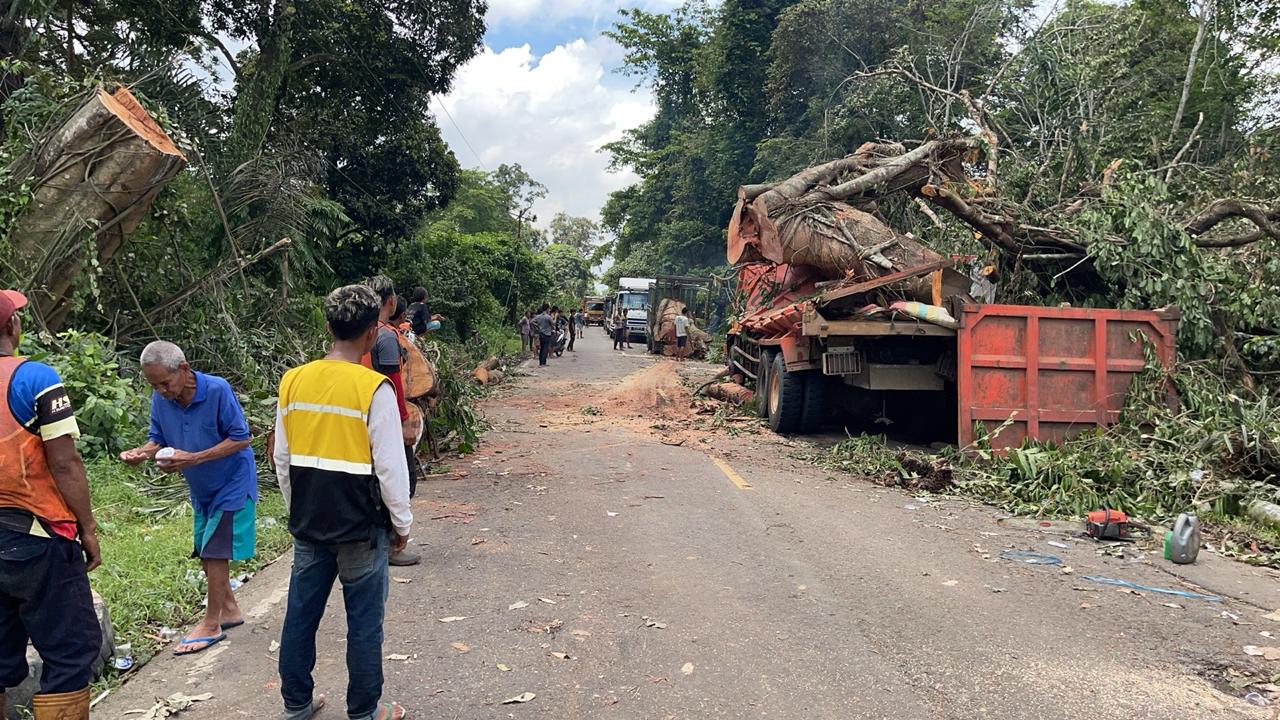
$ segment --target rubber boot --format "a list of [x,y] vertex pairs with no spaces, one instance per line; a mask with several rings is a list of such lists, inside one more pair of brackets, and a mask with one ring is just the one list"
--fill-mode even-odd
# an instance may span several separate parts
[[90,689],[86,687],[78,691],[68,693],[50,694],[38,694],[33,697],[32,707],[35,720],[89,720]]

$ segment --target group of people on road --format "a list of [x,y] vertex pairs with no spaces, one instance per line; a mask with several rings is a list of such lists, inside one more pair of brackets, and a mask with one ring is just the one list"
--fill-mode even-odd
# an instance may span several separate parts
[[539,366],[547,366],[550,355],[564,343],[564,350],[573,351],[576,339],[585,333],[585,315],[580,309],[566,314],[559,307],[543,303],[536,311],[528,310],[518,319],[517,326],[521,336],[521,350],[538,354]]
[[[674,327],[675,351],[673,356],[678,361],[682,361],[688,356],[689,350],[688,341],[691,322],[683,309],[679,309],[677,314],[671,319]],[[613,349],[619,351],[632,348],[630,337],[631,332],[627,322],[627,309],[619,306],[614,312],[612,319],[612,327]]]
[[[407,412],[402,381],[403,339],[440,328],[441,316],[429,313],[426,290],[417,287],[409,304],[395,294],[391,280],[379,275],[366,284],[337,287],[324,300],[324,314],[332,342],[325,357],[289,370],[280,381],[275,426],[267,444],[289,515],[288,528],[294,539],[293,566],[279,652],[280,686],[287,720],[310,719],[325,703],[325,695],[315,693],[316,633],[335,579],[342,584],[347,614],[348,716],[354,720],[393,720],[404,717],[404,707],[382,700],[382,629],[390,565],[411,565],[421,560],[405,549],[414,518],[409,504],[417,485],[416,432]],[[102,642],[87,575],[103,562],[84,466],[74,444],[79,432],[70,398],[54,368],[16,356],[27,298],[14,290],[0,291],[0,445],[0,717],[4,717],[4,690],[27,678],[26,646],[29,640],[44,661],[39,692],[32,701],[36,720],[88,720],[92,666]],[[181,473],[188,484],[193,515],[193,552],[208,579],[205,616],[173,648],[176,655],[196,654],[220,642],[246,621],[231,586],[230,562],[250,559],[255,552],[258,481],[250,427],[228,381],[193,369],[179,345],[161,339],[146,346],[139,357],[142,373],[153,390],[147,443],[119,454],[131,466],[153,461],[161,471]]]

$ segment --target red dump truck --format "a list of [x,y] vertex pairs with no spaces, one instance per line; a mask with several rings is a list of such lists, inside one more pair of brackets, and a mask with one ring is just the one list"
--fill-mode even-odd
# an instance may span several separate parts
[[[738,264],[738,281],[745,308],[731,329],[726,346],[731,370],[755,381],[759,411],[777,433],[808,433],[840,420],[844,426],[890,424],[925,439],[969,444],[977,434],[1000,430],[991,440],[996,448],[1016,446],[1026,438],[1057,441],[1089,428],[1108,425],[1118,419],[1131,379],[1144,368],[1143,334],[1164,364],[1175,360],[1176,310],[1145,311],[981,304],[971,301],[968,276],[953,269],[967,260],[953,256],[868,280],[825,281],[808,266],[760,262]],[[931,288],[934,302],[916,305],[950,310],[941,318],[919,319],[903,310],[874,305],[887,302],[880,290],[902,287],[908,281]]]

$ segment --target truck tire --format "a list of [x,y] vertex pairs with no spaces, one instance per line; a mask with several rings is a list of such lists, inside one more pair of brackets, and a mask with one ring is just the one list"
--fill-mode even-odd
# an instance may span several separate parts
[[829,405],[828,400],[831,394],[831,384],[828,377],[816,371],[807,371],[802,373],[806,378],[804,385],[804,398],[801,422],[801,432],[808,433],[818,432],[827,422]]
[[773,361],[771,355],[765,348],[757,346],[760,359],[758,366],[758,376],[756,382],[756,406],[757,416],[761,418],[769,418],[767,399],[768,391],[769,364]]
[[786,434],[800,432],[803,427],[805,391],[809,373],[788,371],[785,366],[785,359],[782,353],[773,354],[769,372],[767,388],[768,420],[770,427],[774,432]]

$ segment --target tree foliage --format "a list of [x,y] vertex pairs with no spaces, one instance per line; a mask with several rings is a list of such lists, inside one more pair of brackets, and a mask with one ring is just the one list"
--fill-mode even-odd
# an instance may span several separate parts
[[[429,107],[433,96],[448,91],[457,68],[478,52],[486,6],[483,0],[312,0],[83,0],[75,3],[19,2],[7,4],[3,20],[4,79],[0,86],[6,132],[1,159],[8,167],[0,200],[0,216],[9,219],[25,210],[30,182],[19,159],[64,119],[93,87],[126,84],[176,141],[188,159],[188,168],[156,196],[149,213],[111,262],[90,266],[77,284],[76,302],[67,324],[113,337],[128,347],[159,336],[185,343],[196,361],[207,360],[235,380],[272,383],[272,371],[313,354],[323,339],[323,325],[313,309],[317,294],[378,272],[457,194],[460,166],[442,139]],[[508,221],[498,239],[474,252],[501,263],[514,228]],[[498,323],[505,308],[478,307],[475,322]],[[0,272],[14,286],[26,271],[7,259]],[[249,322],[247,318],[273,318],[273,323]]]
[[[943,178],[927,199],[919,182],[903,194],[884,187],[866,196],[884,221],[944,251],[979,253],[998,265],[1006,300],[1147,308],[1174,303],[1183,308],[1182,348],[1190,356],[1238,355],[1257,371],[1275,369],[1280,287],[1274,260],[1280,229],[1276,51],[1273,3],[1225,1],[1135,0],[1120,3],[1070,0],[1041,17],[1024,0],[895,3],[884,0],[803,0],[777,8],[728,2],[713,11],[693,4],[664,17],[630,12],[612,34],[627,50],[625,69],[651,85],[658,101],[655,118],[608,148],[616,164],[634,169],[642,179],[609,198],[603,224],[618,236],[611,276],[636,272],[706,270],[723,263],[724,229],[739,185],[784,178],[800,169],[847,155],[866,141],[974,137],[964,177]],[[926,200],[951,212],[922,212]]]
[[445,316],[446,334],[463,341],[476,332],[515,322],[516,315],[548,298],[557,282],[544,257],[520,237],[528,238],[527,225],[518,232],[508,211],[519,202],[506,178],[497,173],[463,170],[456,199],[447,207],[432,213],[415,236],[399,246],[386,263],[386,270],[400,289],[423,285],[431,298],[432,311]]

